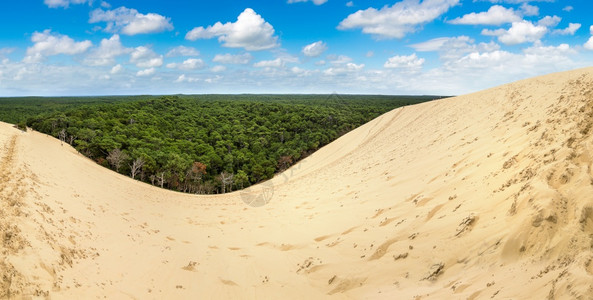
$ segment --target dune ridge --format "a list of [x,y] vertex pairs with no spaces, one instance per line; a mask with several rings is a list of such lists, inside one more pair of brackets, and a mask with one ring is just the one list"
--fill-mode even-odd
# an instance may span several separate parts
[[0,123],[0,232],[3,238],[0,265],[0,297],[81,298],[236,298],[247,299],[302,298],[373,299],[490,299],[591,299],[593,294],[593,154],[593,67],[529,79],[467,95],[396,109],[354,130],[269,181],[246,190],[222,195],[198,196],[165,191],[106,170],[52,138],[37,132],[23,132]]

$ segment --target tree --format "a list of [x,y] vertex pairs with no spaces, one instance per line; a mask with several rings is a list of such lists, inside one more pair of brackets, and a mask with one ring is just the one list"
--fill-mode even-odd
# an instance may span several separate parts
[[288,156],[282,156],[278,161],[278,166],[281,171],[285,170],[292,165],[293,161],[292,157],[287,155]]
[[110,152],[106,158],[111,165],[116,169],[116,172],[119,172],[119,170],[122,165],[129,157],[126,153],[122,151],[118,148],[116,148]]
[[249,179],[246,172],[240,169],[234,177],[234,181],[235,185],[239,187],[239,189],[243,189],[245,187],[249,184]]
[[186,175],[186,191],[193,193],[197,193],[198,189],[199,182],[202,180],[203,176],[207,174],[206,170],[207,166],[200,162],[193,162],[192,167],[188,171]]
[[61,140],[61,145],[63,145],[64,140],[65,142],[66,136],[66,129],[62,129],[59,133],[58,135],[60,142]]
[[135,179],[135,177],[141,170],[145,163],[144,159],[142,157],[138,157],[138,158],[134,160],[130,166],[131,174],[132,179]]
[[164,187],[165,177],[165,173],[164,171],[160,171],[159,173],[158,171],[156,178],[158,182],[158,185],[162,188]]
[[222,193],[225,193],[226,191],[226,187],[228,184],[229,188],[229,192],[232,191],[232,186],[234,174],[224,171],[220,174],[219,178],[222,185]]

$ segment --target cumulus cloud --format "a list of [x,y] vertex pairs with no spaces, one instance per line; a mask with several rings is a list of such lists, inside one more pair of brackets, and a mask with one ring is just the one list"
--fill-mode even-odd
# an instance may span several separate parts
[[360,10],[350,15],[339,24],[338,29],[343,30],[361,28],[363,33],[370,34],[378,38],[402,38],[407,34],[417,31],[421,25],[431,22],[449,10],[449,8],[459,3],[459,0],[427,0],[420,2],[420,0],[405,0],[390,6],[386,6],[380,9],[370,8],[364,10]]
[[[329,0],[311,0],[315,5],[321,5],[327,2]],[[311,1],[309,0],[288,0],[287,3],[292,4],[290,3],[306,2]]]
[[339,56],[333,55],[328,55],[327,59],[328,58],[329,59],[331,64],[336,65],[342,65],[347,63],[352,62],[352,58],[348,56],[344,55],[337,55]]
[[354,5],[353,1],[350,1],[346,3],[346,6],[349,7],[353,7]]
[[252,59],[253,58],[251,54],[247,53],[235,55],[230,54],[226,53],[228,54],[216,54],[212,61],[215,62],[225,64],[248,64]]
[[590,32],[592,36],[589,39],[584,45],[584,48],[589,50],[593,50],[593,24],[590,28]]
[[572,6],[567,6],[563,8],[563,11],[570,12],[574,9]]
[[200,59],[191,58],[186,60],[181,63],[170,63],[165,67],[175,69],[186,70],[201,69],[205,67],[206,67],[205,63]]
[[303,47],[302,52],[305,56],[312,57],[316,57],[320,56],[323,52],[327,50],[327,46],[324,42],[320,41],[318,41]]
[[284,66],[284,62],[285,63],[281,58],[277,58],[273,60],[266,60],[257,62],[252,65],[255,67],[259,67],[274,68],[278,68]]
[[498,5],[494,5],[485,12],[477,13],[473,12],[452,20],[448,23],[454,24],[473,25],[499,25],[507,23],[510,23],[522,20],[522,17],[511,8],[505,8]]
[[200,80],[199,78],[189,77],[184,74],[182,74],[174,81],[178,83],[186,82],[193,83],[191,82],[196,82]]
[[133,49],[124,47],[121,43],[119,35],[115,34],[111,38],[102,40],[99,47],[91,51],[84,61],[86,65],[99,66],[113,65],[117,56],[123,55],[129,53],[133,51]]
[[200,52],[196,49],[192,47],[180,46],[179,46],[170,50],[166,55],[168,57],[190,56],[199,56]]
[[147,69],[141,70],[136,73],[137,76],[140,77],[148,76],[152,75],[156,72],[155,68],[149,68]]
[[125,7],[120,7],[113,10],[94,9],[91,13],[89,23],[93,23],[106,22],[107,24],[104,30],[108,32],[120,32],[126,35],[135,35],[140,34],[155,33],[173,29],[170,19],[161,15],[153,13],[144,14],[140,13],[135,9],[129,9]]
[[249,51],[253,51],[269,49],[279,46],[277,41],[278,37],[274,35],[275,32],[273,26],[267,22],[251,8],[247,8],[239,15],[236,22],[228,22],[224,24],[218,22],[206,28],[200,26],[194,28],[186,34],[186,39],[194,41],[198,39],[208,39],[217,37],[224,47],[235,48],[243,48]]
[[[487,70],[491,69],[501,76],[507,71],[511,73],[524,74],[528,73],[533,75],[545,73],[544,69],[549,70],[568,68],[569,69],[574,67],[574,63],[569,59],[577,53],[567,44],[561,44],[557,46],[545,46],[540,42],[535,42],[533,46],[526,48],[520,53],[512,53],[507,51],[499,50],[484,52],[473,52],[459,59],[447,63],[446,67],[450,68],[455,71],[465,70]],[[546,64],[542,64],[541,61],[546,61]],[[472,71],[467,72],[472,73]]]
[[210,68],[210,71],[215,72],[215,73],[222,72],[226,70],[226,66],[221,65],[217,65]]
[[41,32],[34,32],[31,39],[34,44],[33,46],[28,48],[24,60],[26,62],[40,62],[44,57],[49,56],[62,54],[73,55],[82,53],[88,50],[93,44],[88,40],[77,42],[65,35],[53,33],[48,29]]
[[441,59],[448,60],[456,59],[472,52],[492,52],[500,49],[499,45],[493,42],[475,44],[475,40],[467,36],[459,36],[457,37],[445,37],[432,39],[424,42],[409,46],[420,52],[426,52],[435,51],[439,52]]
[[541,25],[535,25],[527,20],[523,20],[519,22],[513,22],[511,28],[507,30],[503,29],[491,30],[486,29],[482,30],[482,35],[493,36],[497,36],[499,41],[507,45],[512,45],[519,44],[527,42],[534,42],[540,40],[548,31],[548,27]]
[[123,71],[123,68],[121,64],[118,64],[112,67],[110,72],[111,74],[115,74],[119,73]]
[[147,68],[158,67],[162,66],[163,62],[163,56],[159,55],[149,48],[144,46],[139,46],[134,49],[130,56],[130,62],[135,64],[138,68]]
[[539,14],[539,7],[531,5],[530,5],[527,3],[523,3],[520,7],[521,12],[526,16],[535,16]]
[[331,67],[323,71],[323,74],[330,76],[341,75],[341,74],[352,73],[359,71],[361,71],[365,66],[365,64],[357,64],[350,62],[347,63],[343,65]]
[[544,26],[547,27],[554,27],[558,25],[561,20],[561,18],[557,16],[547,16],[538,21],[538,25]]
[[394,56],[388,59],[384,64],[384,68],[393,68],[411,70],[416,71],[420,69],[423,65],[425,61],[424,57],[419,59],[415,53],[408,56]]
[[581,28],[581,24],[577,23],[569,23],[568,27],[567,27],[564,29],[557,29],[553,31],[554,34],[565,35],[573,35],[575,34],[577,30]]
[[70,4],[82,4],[87,2],[87,0],[44,0],[44,4],[51,8],[63,7],[65,8],[69,7]]

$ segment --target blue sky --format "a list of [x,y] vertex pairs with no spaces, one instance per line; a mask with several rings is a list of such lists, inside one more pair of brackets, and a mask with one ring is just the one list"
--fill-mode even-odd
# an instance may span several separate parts
[[593,9],[591,1],[581,0],[407,0],[402,1],[356,0],[193,1],[117,0],[24,0],[3,2],[0,13],[0,96],[39,95],[88,95],[204,93],[335,93],[396,94],[463,94],[538,75],[593,65],[593,20],[587,16]]

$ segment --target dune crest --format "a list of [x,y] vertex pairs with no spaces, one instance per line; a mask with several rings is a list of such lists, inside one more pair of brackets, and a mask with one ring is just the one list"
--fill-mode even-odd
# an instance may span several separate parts
[[0,124],[0,233],[3,239],[0,267],[0,298],[33,296],[57,298],[255,298],[340,298],[457,299],[560,298],[591,299],[593,289],[593,67],[529,79],[472,94],[396,109],[345,135],[266,183],[226,195],[194,196],[159,189],[106,170],[52,138],[36,132],[23,133],[7,124]]

